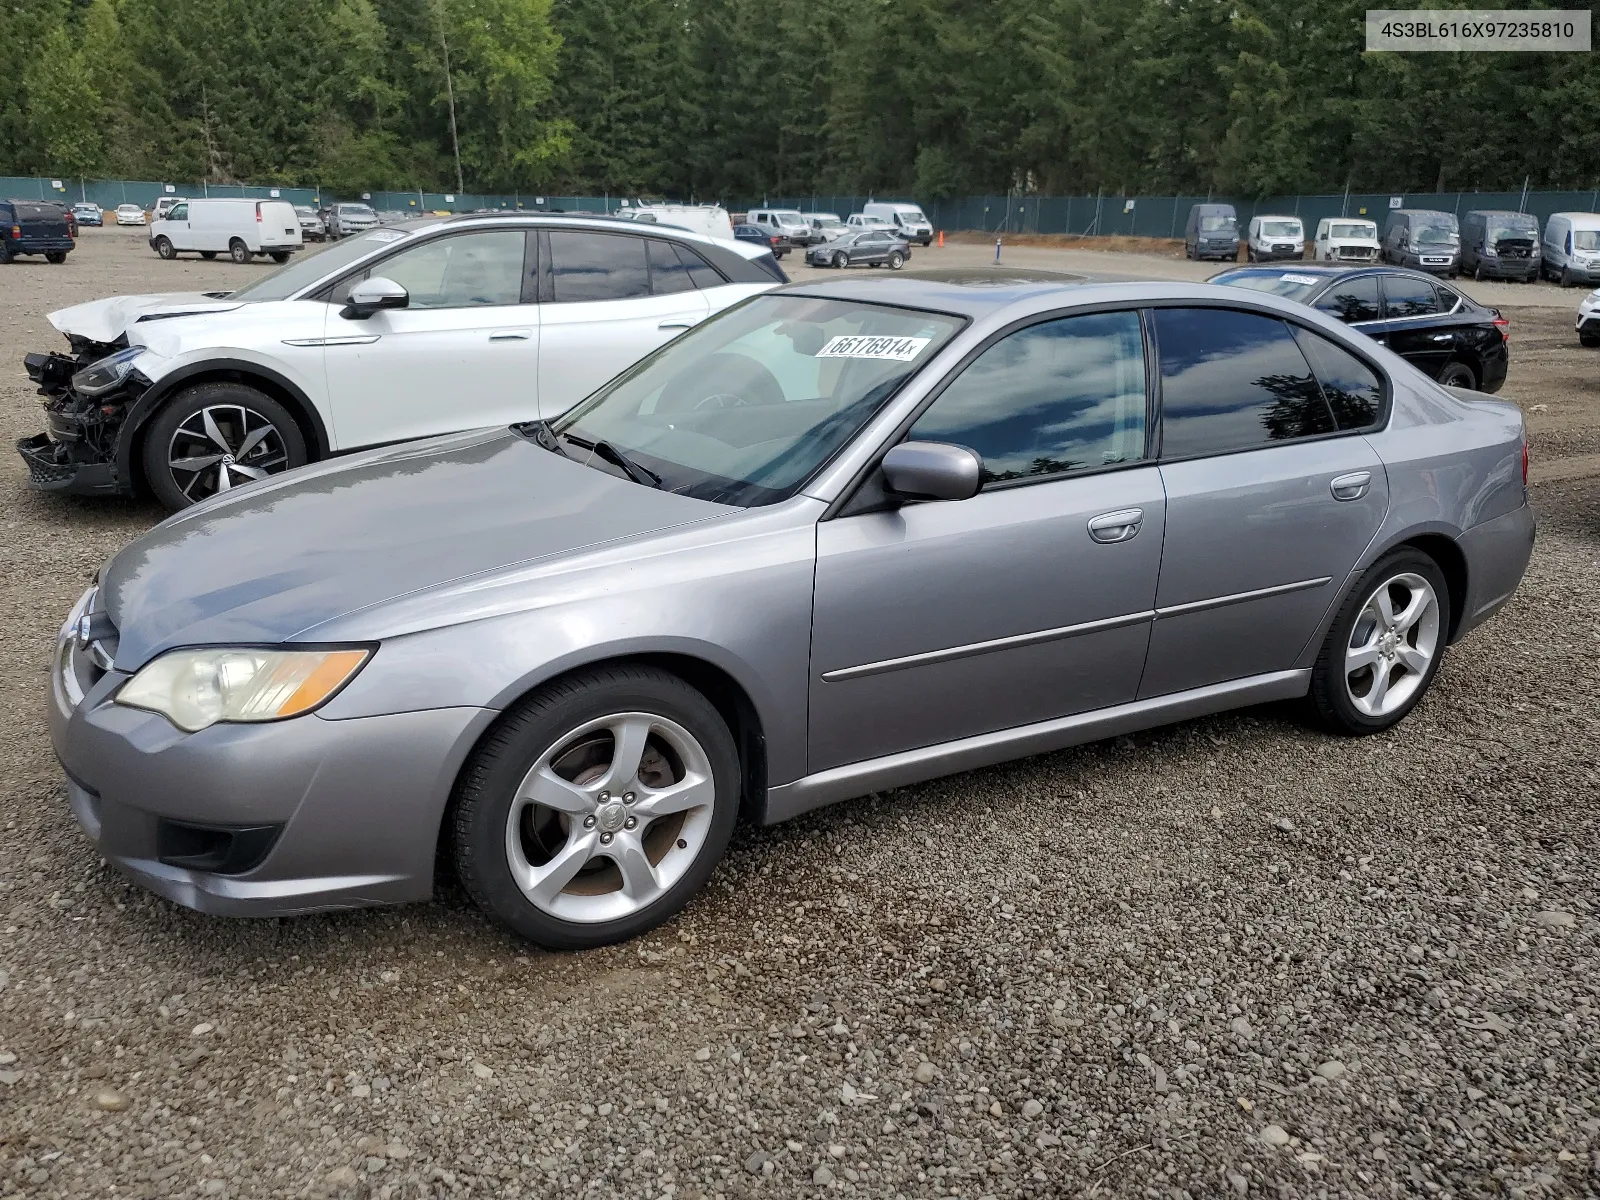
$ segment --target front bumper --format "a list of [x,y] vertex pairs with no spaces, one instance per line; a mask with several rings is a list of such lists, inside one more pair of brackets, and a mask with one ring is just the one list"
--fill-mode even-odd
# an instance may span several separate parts
[[1478,268],[1484,278],[1520,280],[1536,278],[1541,264],[1541,259],[1533,257],[1522,258],[1512,257],[1495,257],[1481,256],[1478,261]]
[[107,495],[130,494],[132,489],[120,477],[115,463],[89,456],[88,448],[52,441],[47,434],[42,433],[17,440],[16,447],[28,470],[28,486],[36,490],[78,495]]
[[[332,721],[313,714],[274,723],[219,725],[188,735],[159,715],[117,705],[110,698],[129,676],[113,668],[98,676],[70,629],[63,628],[52,683],[49,733],[67,777],[67,793],[73,815],[104,857],[132,880],[176,903],[217,916],[280,916],[427,899],[431,895],[441,818],[465,753],[496,714],[481,708],[450,708]],[[173,830],[259,830],[254,864],[239,872],[196,868]]]
[[1303,247],[1290,245],[1275,245],[1257,249],[1255,253],[1258,261],[1273,261],[1291,259],[1302,259],[1304,255]]
[[16,447],[28,471],[29,487],[39,490],[81,495],[131,495],[133,490],[129,475],[118,466],[124,424],[135,403],[149,385],[149,380],[133,370],[119,388],[92,399],[80,397],[72,389],[71,378],[77,371],[103,355],[101,350],[72,356],[53,353],[31,353],[24,357],[25,372],[45,398],[46,432],[17,440]]

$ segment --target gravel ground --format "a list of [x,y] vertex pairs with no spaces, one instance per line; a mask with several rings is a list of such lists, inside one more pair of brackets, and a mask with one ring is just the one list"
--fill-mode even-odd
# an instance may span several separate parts
[[[0,665],[0,1194],[51,1197],[329,1196],[858,1197],[1576,1196],[1600,1189],[1600,1062],[1597,1057],[1600,907],[1594,879],[1600,451],[1594,425],[1596,355],[1578,350],[1569,322],[1576,294],[1532,287],[1515,317],[1510,396],[1531,409],[1542,535],[1519,599],[1450,655],[1427,702],[1395,732],[1359,742],[1329,739],[1275,707],[1213,718],[918,786],[740,835],[712,885],[683,918],[639,942],[583,955],[547,956],[510,941],[456,896],[411,908],[259,923],[204,918],[142,893],[97,860],[69,817],[41,717],[51,634],[90,571],[156,517],[148,506],[51,500],[25,491],[16,459],[0,455]],[[54,344],[44,311],[111,292],[226,285],[265,268],[154,260],[129,231],[89,231],[67,265],[0,268],[0,427],[11,438],[38,428],[20,356]]]

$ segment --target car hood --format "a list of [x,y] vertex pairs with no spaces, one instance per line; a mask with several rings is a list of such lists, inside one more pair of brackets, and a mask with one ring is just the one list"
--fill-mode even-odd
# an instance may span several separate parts
[[115,661],[118,670],[135,670],[156,655],[177,646],[315,641],[319,625],[445,584],[743,510],[644,487],[545,450],[506,429],[455,435],[374,451],[299,470],[212,500],[171,517],[116,555],[102,572],[101,594],[120,635]]
[[94,342],[111,343],[121,337],[142,317],[154,315],[168,316],[224,312],[242,307],[244,301],[230,301],[222,294],[190,293],[170,293],[150,295],[117,296],[68,307],[48,314],[47,318],[57,330],[70,337],[81,337]]

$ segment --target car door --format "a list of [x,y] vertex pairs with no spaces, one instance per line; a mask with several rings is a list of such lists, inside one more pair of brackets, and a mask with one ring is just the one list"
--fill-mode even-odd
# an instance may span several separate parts
[[1456,349],[1458,322],[1445,315],[1440,288],[1430,280],[1397,273],[1384,273],[1381,277],[1385,313],[1381,323],[1373,327],[1372,335],[1431,377],[1437,377]]
[[201,245],[189,217],[189,209],[187,203],[179,203],[171,207],[162,219],[164,223],[162,232],[177,250],[205,250],[213,247]]
[[[1167,503],[1166,530],[1149,657],[1139,695],[1153,697],[1292,668],[1380,525],[1388,505],[1384,466],[1360,430],[1375,426],[1381,414],[1382,388],[1372,367],[1329,340],[1270,315],[1222,308],[1172,307],[1152,310],[1160,366],[1161,472]],[[1307,355],[1320,362],[1314,374]]]
[[1338,277],[1317,296],[1313,303],[1317,309],[1377,340],[1382,332],[1382,302],[1377,273]]
[[[710,306],[669,241],[629,234],[583,230],[551,230],[545,233],[541,279],[540,412],[546,419],[560,414],[634,363],[706,317]],[[666,270],[668,261],[683,267]]]
[[[538,404],[539,315],[530,268],[534,238],[524,229],[478,230],[432,238],[386,258],[361,275],[349,277],[336,288],[327,316],[324,357],[328,390],[341,449],[537,418]],[[406,287],[410,299],[406,308],[380,311],[363,320],[342,317],[340,307],[361,277],[386,277]]]
[[1144,347],[1137,311],[1042,318],[995,340],[959,373],[911,427],[909,439],[959,443],[983,456],[982,490],[964,502],[920,503],[832,518],[819,524],[813,624],[809,771],[1131,701],[1136,693],[1147,646],[1163,536],[1164,500],[1159,470],[1146,454],[1147,392]]

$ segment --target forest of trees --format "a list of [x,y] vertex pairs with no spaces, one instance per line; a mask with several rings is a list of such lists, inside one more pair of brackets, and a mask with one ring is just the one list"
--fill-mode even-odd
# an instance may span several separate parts
[[336,191],[456,186],[449,99],[453,99],[466,190],[736,198],[818,191],[908,193],[923,199],[1013,189],[1042,194],[1218,192],[1239,195],[1372,189],[1402,191],[1514,187],[1592,187],[1600,177],[1600,75],[1588,54],[1364,54],[1363,0],[0,0],[0,173],[323,185]]

